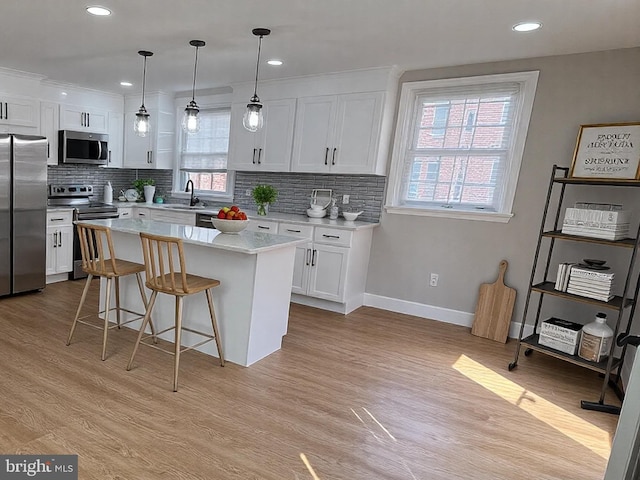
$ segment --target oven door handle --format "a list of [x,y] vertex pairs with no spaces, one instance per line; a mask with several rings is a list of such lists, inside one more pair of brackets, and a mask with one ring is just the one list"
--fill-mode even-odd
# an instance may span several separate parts
[[119,213],[92,213],[90,214],[78,214],[76,220],[80,221],[87,220],[113,219],[119,218]]

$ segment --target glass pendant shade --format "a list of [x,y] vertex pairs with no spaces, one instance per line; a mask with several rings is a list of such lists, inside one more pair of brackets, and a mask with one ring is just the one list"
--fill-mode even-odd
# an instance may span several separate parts
[[149,115],[146,110],[144,106],[141,106],[139,110],[136,114],[134,124],[134,131],[137,135],[141,137],[145,137],[149,133],[150,129]]
[[189,134],[193,134],[199,132],[200,128],[200,122],[198,114],[199,112],[199,108],[195,100],[196,77],[197,71],[198,49],[201,47],[205,46],[205,42],[201,40],[191,40],[190,45],[196,48],[195,57],[193,78],[192,99],[185,109],[182,122],[182,127],[183,131]]
[[247,105],[247,108],[243,117],[243,124],[244,128],[251,132],[255,132],[259,130],[263,127],[264,120],[262,110],[262,104],[252,98],[252,102]]
[[185,109],[182,122],[182,127],[185,132],[190,133],[197,133],[200,129],[200,123],[198,114],[199,112],[199,108],[195,102],[196,101],[191,101]]
[[257,57],[254,90],[254,94],[251,98],[243,117],[243,125],[245,129],[251,132],[256,132],[262,128],[264,123],[262,108],[259,97],[257,95],[257,88],[259,72],[259,68],[262,38],[270,34],[271,30],[264,28],[256,28],[251,31],[254,35],[259,37],[259,41]]
[[134,126],[134,131],[139,137],[144,137],[150,132],[150,122],[149,120],[150,116],[145,107],[144,102],[146,78],[146,67],[147,57],[154,55],[149,51],[138,51],[138,54],[144,58],[143,70],[142,93],[141,105],[135,117]]

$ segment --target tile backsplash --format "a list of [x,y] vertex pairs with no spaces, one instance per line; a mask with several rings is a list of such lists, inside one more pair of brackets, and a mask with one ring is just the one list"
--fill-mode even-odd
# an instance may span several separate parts
[[[342,211],[341,199],[344,194],[348,194],[350,198],[349,206],[365,212],[358,218],[365,221],[379,221],[382,207],[386,178],[368,175],[336,175],[297,173],[273,173],[235,172],[234,202],[242,208],[255,210],[256,206],[249,192],[255,185],[264,183],[273,185],[279,192],[278,200],[269,208],[275,212],[304,214],[309,206],[312,190],[316,188],[332,189],[334,196],[338,198],[338,205]],[[173,170],[121,169],[110,169],[87,165],[73,165],[48,166],[48,184],[86,183],[94,186],[94,200],[101,201],[106,181],[111,181],[115,200],[121,190],[132,188],[133,181],[138,178],[150,178],[155,180],[157,194],[174,203],[185,203],[186,200],[171,197]]]

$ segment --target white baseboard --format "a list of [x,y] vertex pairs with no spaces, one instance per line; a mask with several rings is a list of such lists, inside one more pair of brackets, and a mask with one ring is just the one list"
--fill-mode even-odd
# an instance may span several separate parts
[[[459,311],[405,300],[365,293],[364,298],[364,305],[395,312],[443,322],[467,327],[471,328],[474,317],[474,313]],[[509,338],[517,338],[520,332],[521,324],[518,322],[511,322],[509,333]],[[533,333],[533,326],[526,326],[524,335],[527,336]]]

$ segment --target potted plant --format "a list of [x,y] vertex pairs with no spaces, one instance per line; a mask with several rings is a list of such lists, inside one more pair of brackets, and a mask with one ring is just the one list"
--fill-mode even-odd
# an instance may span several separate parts
[[152,179],[137,179],[133,181],[133,185],[137,192],[140,199],[144,198],[146,203],[152,203],[155,192],[155,181]]
[[278,192],[273,186],[266,184],[259,184],[254,187],[252,191],[252,196],[258,207],[257,211],[258,215],[266,215],[268,211],[268,205],[275,202],[278,196]]

